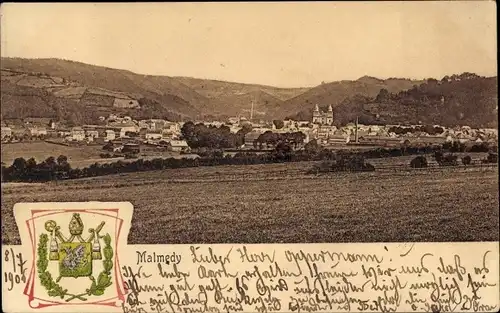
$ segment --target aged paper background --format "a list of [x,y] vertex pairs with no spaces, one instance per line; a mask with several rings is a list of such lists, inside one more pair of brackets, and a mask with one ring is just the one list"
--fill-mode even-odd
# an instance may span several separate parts
[[[2,246],[2,305],[5,312],[300,312],[306,311],[343,312],[347,311],[428,312],[462,311],[495,312],[500,308],[499,269],[499,242],[292,244],[272,244],[244,245],[236,243],[213,245],[127,245],[133,210],[131,203],[84,203],[39,203],[19,204],[15,210],[22,246]],[[162,50],[142,57],[151,60],[140,68],[135,60],[123,57],[117,51],[130,48],[128,41],[114,47],[102,36],[95,36],[105,29],[111,34],[123,31],[115,22],[135,11],[138,19],[130,20],[126,30],[136,34],[139,39],[137,45],[154,42],[156,35],[166,23],[182,25],[191,36],[199,36],[203,49],[196,45],[170,53],[169,58],[175,59],[187,54],[198,54],[211,50],[209,57],[224,60],[234,69],[224,79],[240,80],[236,73],[244,73],[245,79],[251,81],[262,75],[262,68],[270,67],[287,56],[277,52],[255,60],[250,51],[240,50],[239,55],[253,61],[243,64],[231,63],[231,54],[218,46],[214,41],[202,40],[212,30],[188,27],[184,18],[188,11],[196,8],[208,10],[208,4],[168,5],[184,19],[153,20],[155,27],[143,29],[141,22],[152,17],[143,13],[144,6],[159,8],[165,4],[126,4],[30,5],[29,12],[22,21],[9,18],[10,4],[2,4],[1,29],[2,55],[31,57],[38,52],[46,58],[50,52],[45,46],[64,45],[67,35],[82,37],[78,46],[71,47],[76,56],[93,60],[97,64],[109,63],[118,68],[136,67],[139,72],[155,73],[157,59],[163,57]],[[36,309],[31,307],[28,298],[28,277],[32,269],[36,295],[41,295],[44,301],[34,300],[32,307],[47,301],[46,294],[37,278],[35,251],[26,221],[30,210],[101,209],[119,208],[123,224],[118,243],[119,272],[113,275],[126,293],[114,306],[84,305],[82,301]],[[496,74],[491,65],[496,62],[491,56],[496,47],[491,40],[497,24],[486,12],[495,9],[495,2],[475,7],[458,5],[452,9],[456,12],[484,13],[491,27],[478,36],[477,29],[462,29],[446,5],[437,3],[429,4],[432,8],[416,5],[411,15],[398,14],[399,3],[372,4],[358,3],[364,19],[368,19],[379,10],[389,10],[401,20],[399,29],[383,24],[377,25],[387,37],[402,42],[398,52],[384,50],[383,45],[360,43],[358,59],[364,60],[363,50],[372,49],[373,58],[384,59],[388,72],[418,67],[425,73],[429,68],[452,73],[456,64],[464,61],[461,49],[450,53],[447,41],[462,41],[475,51],[475,58],[467,58],[468,64],[475,64],[483,71]],[[325,14],[325,9],[304,4],[289,8],[297,20],[286,22],[287,27],[293,28],[297,37],[306,40],[312,36],[322,36],[308,33],[304,24],[299,22],[304,11],[311,21],[315,15]],[[286,70],[267,79],[266,83],[280,85],[320,83],[308,72],[294,72]],[[65,28],[51,29],[50,16],[62,16],[69,21],[73,19],[84,20],[74,34],[69,34]],[[214,29],[226,29],[219,20],[219,16],[227,16],[229,4],[210,4],[210,15]],[[438,29],[430,41],[405,36],[406,29],[419,27],[428,32],[438,25],[449,25]],[[427,54],[418,49],[427,44],[440,47],[443,52],[435,63],[417,60]],[[171,69],[174,75],[184,70],[201,78],[207,71],[198,71],[202,64],[183,64]],[[307,47],[316,53],[311,59],[328,60],[333,46]],[[277,10],[288,10],[286,4],[256,4],[247,10],[265,5],[273,12],[262,20],[269,20]],[[10,46],[9,42],[15,38],[38,42],[37,52],[27,45]],[[45,27],[34,29],[30,15],[47,15]],[[339,37],[340,43],[363,30],[352,20],[352,29]],[[369,62],[360,61],[351,63],[352,69],[371,71]],[[82,290],[88,287],[90,280],[81,283],[80,278],[67,287]],[[283,38],[266,37],[255,22],[256,36],[262,36],[269,43]],[[157,256],[181,257],[179,263],[158,261]],[[107,15],[107,23],[93,23],[95,15]],[[155,255],[152,262],[138,262],[141,256]],[[412,25],[404,21],[411,16],[419,16]],[[256,38],[245,38],[248,45],[257,44]],[[232,36],[229,31],[214,36]],[[68,222],[67,216],[61,219],[62,225]],[[347,70],[338,76],[352,75]],[[292,77],[307,77],[298,81]],[[234,16],[237,23],[241,16]]]

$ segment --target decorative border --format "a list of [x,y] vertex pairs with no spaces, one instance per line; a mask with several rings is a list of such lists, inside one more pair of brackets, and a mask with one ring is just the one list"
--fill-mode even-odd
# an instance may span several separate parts
[[[34,309],[39,309],[47,307],[63,305],[67,306],[82,305],[101,305],[115,307],[120,307],[122,302],[124,302],[126,293],[125,288],[125,283],[120,270],[119,253],[118,244],[124,220],[119,217],[119,209],[35,209],[31,209],[31,218],[24,221],[27,227],[32,248],[32,267],[23,293],[28,296],[29,306]],[[91,302],[79,303],[69,303],[65,301],[57,301],[44,299],[37,296],[35,290],[36,268],[36,249],[37,242],[36,233],[35,220],[39,218],[51,215],[73,213],[80,212],[101,215],[115,219],[115,236],[113,249],[115,253],[114,262],[114,280],[116,288],[116,296],[106,299]]]

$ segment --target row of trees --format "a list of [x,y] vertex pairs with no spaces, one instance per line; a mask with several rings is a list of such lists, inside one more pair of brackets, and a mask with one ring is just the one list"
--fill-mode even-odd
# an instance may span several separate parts
[[[436,162],[437,162],[439,166],[459,166],[459,160],[458,156],[452,153],[445,154],[443,151],[436,151],[434,154],[434,158]],[[429,165],[426,156],[421,155],[414,158],[410,163],[410,167],[415,168],[425,168]],[[498,153],[490,152],[486,159],[481,160],[482,163],[498,163]],[[470,155],[466,155],[461,158],[461,163],[466,166],[472,164],[472,159]]]
[[[236,133],[231,133],[230,129],[227,125],[222,125],[218,127],[214,126],[207,126],[201,123],[195,124],[192,122],[186,122],[181,129],[182,136],[191,148],[203,150],[204,148],[214,150],[241,147],[245,142],[245,135],[252,131],[251,124],[246,124]],[[275,133],[271,131],[267,131],[263,133],[253,142],[254,148],[274,147],[283,142],[290,145],[295,149],[304,143],[306,136],[303,132],[279,133]],[[279,124],[277,119],[275,122]]]
[[[12,165],[8,167],[2,166],[2,181],[38,182],[89,177],[131,172],[158,170],[170,168],[179,168],[205,166],[259,164],[286,162],[313,161],[318,160],[332,161],[328,167],[332,170],[372,170],[371,165],[365,163],[364,159],[392,157],[406,155],[418,155],[434,153],[436,155],[444,151],[442,146],[411,147],[387,149],[383,148],[361,151],[346,150],[334,151],[323,148],[314,141],[309,142],[303,150],[295,151],[290,143],[281,140],[272,151],[264,154],[241,152],[234,155],[226,155],[220,150],[210,150],[202,157],[193,159],[189,158],[176,159],[172,158],[145,160],[141,159],[131,162],[118,161],[111,163],[100,164],[96,163],[88,167],[80,169],[73,169],[68,162],[67,157],[62,155],[57,158],[51,157],[38,164],[34,158],[27,160],[20,158],[15,159]],[[491,156],[490,160],[498,160]]]
[[23,158],[16,158],[11,166],[6,168],[2,165],[2,181],[47,181],[65,179],[70,178],[69,173],[71,171],[71,167],[66,156],[60,155],[58,158],[50,157],[38,164],[35,159],[31,158],[27,160]]
[[281,143],[285,143],[291,145],[295,150],[299,146],[303,144],[306,138],[305,134],[301,132],[275,133],[271,131],[266,131],[257,138],[253,143],[254,148],[260,147],[258,148],[262,149],[264,145],[267,147],[274,147]]
[[203,148],[203,147],[215,149],[232,148],[239,147],[244,144],[244,139],[245,135],[252,130],[251,125],[246,125],[235,134],[231,132],[229,126],[221,125],[220,127],[212,126],[207,126],[202,123],[195,124],[190,121],[185,123],[181,129],[182,136],[191,148]]
[[395,126],[389,128],[387,132],[392,132],[398,135],[403,135],[408,133],[423,132],[433,135],[442,134],[445,130],[441,127],[429,125],[424,125],[426,126],[405,127]]

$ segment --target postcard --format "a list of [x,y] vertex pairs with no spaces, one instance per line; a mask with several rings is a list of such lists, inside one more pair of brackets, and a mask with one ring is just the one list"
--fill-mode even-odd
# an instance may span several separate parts
[[101,312],[182,313],[227,312],[498,312],[500,305],[498,150],[498,89],[495,3],[490,1],[402,2],[62,3],[2,3],[1,8],[1,46],[2,310],[6,312]]

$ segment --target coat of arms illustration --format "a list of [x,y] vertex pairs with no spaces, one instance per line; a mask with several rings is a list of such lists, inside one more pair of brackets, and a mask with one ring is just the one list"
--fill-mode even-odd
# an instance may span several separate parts
[[[111,238],[110,234],[100,235],[105,222],[101,222],[97,227],[88,229],[89,236],[85,240],[82,236],[85,227],[79,213],[73,213],[69,226],[69,238],[65,236],[60,226],[53,220],[45,222],[45,229],[47,233],[42,233],[39,237],[37,252],[37,273],[41,283],[50,297],[58,297],[68,302],[77,299],[85,302],[90,297],[103,295],[106,289],[112,285],[113,249],[111,243]],[[62,279],[89,279],[88,288],[82,293],[74,293],[59,284]],[[58,262],[58,272],[56,276],[48,270],[49,262]],[[95,274],[95,262],[102,262],[102,271]],[[81,285],[79,280],[78,285]]]

